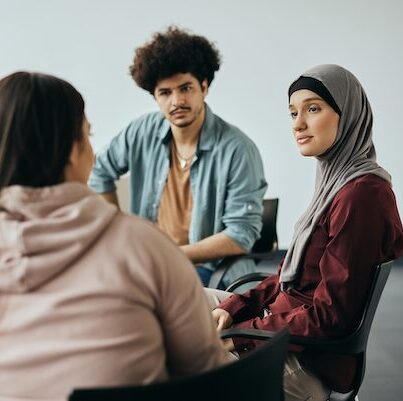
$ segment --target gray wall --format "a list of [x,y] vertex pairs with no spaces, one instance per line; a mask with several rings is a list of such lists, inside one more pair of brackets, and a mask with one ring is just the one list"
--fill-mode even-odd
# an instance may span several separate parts
[[97,151],[133,118],[156,108],[151,96],[135,87],[127,73],[134,48],[150,38],[151,33],[173,23],[186,27],[215,41],[223,54],[223,65],[211,87],[208,102],[217,114],[243,129],[259,145],[264,161],[269,187],[266,197],[280,197],[279,226],[280,247],[286,247],[290,240],[294,223],[310,199],[313,189],[315,161],[299,156],[292,138],[287,107],[286,90],[292,79],[309,67],[321,63],[338,63],[352,70],[364,85],[375,113],[374,138],[379,161],[392,175],[401,213],[403,209],[403,138],[401,120],[403,85],[401,74],[403,70],[403,3],[398,0],[375,1],[371,0],[291,0],[282,2],[266,0],[197,0],[144,1],[128,0],[24,0],[0,0],[0,76],[23,68],[55,74],[71,81],[86,98],[88,116],[93,125],[93,145]]

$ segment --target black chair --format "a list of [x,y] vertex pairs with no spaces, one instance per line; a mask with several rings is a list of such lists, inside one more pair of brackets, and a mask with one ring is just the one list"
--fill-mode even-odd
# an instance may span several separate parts
[[[361,318],[358,325],[354,331],[345,337],[336,339],[322,339],[296,336],[290,335],[290,343],[295,344],[302,345],[307,349],[314,351],[324,351],[339,354],[357,355],[358,359],[356,374],[353,383],[353,390],[344,396],[339,393],[333,393],[328,400],[336,400],[349,401],[358,400],[357,395],[363,380],[365,371],[367,342],[369,337],[371,327],[376,310],[383,290],[392,267],[393,261],[377,265],[375,274]],[[234,329],[224,330],[228,335],[247,338],[262,339],[267,339],[272,337],[276,333],[262,330]],[[238,284],[234,282],[230,289],[235,289]],[[241,277],[238,283],[244,283]],[[261,274],[261,277],[268,275]]]
[[[208,372],[188,377],[150,385],[113,388],[79,389],[74,390],[69,397],[69,401],[156,401],[160,400],[179,401],[210,401],[237,400],[241,401],[266,399],[272,401],[283,401],[283,372],[289,334],[286,329],[278,333],[264,346],[238,361]],[[226,333],[221,338],[234,337]]]
[[278,241],[276,225],[279,199],[277,198],[263,200],[263,210],[261,235],[254,245],[251,252],[245,255],[227,257],[221,261],[212,275],[209,284],[209,288],[223,288],[223,279],[226,274],[238,260],[245,259],[252,259],[256,262],[264,260],[269,260],[273,258],[274,252],[278,250]]

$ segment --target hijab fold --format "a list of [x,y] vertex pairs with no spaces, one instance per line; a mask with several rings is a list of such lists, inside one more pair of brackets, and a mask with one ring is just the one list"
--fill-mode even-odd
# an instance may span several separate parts
[[334,144],[323,155],[317,156],[317,163],[315,189],[312,199],[307,209],[296,223],[293,237],[281,269],[280,278],[282,290],[286,290],[293,287],[303,266],[304,253],[314,229],[340,189],[350,181],[360,176],[373,173],[391,183],[391,178],[388,172],[376,163],[376,154],[372,139],[372,111],[365,93],[361,85],[354,75],[340,66],[327,64],[314,67],[303,74],[291,84],[290,89],[301,77],[308,77],[313,78],[321,82],[331,94],[341,112],[337,135]]

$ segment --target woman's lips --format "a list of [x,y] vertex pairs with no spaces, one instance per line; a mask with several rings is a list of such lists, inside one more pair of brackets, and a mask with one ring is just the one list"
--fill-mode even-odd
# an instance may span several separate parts
[[302,135],[304,136],[300,136],[296,137],[296,140],[298,144],[304,144],[309,142],[309,141],[314,137],[310,136]]

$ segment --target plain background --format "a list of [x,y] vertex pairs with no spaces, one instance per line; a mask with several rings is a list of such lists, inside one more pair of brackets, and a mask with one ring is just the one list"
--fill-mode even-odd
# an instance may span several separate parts
[[401,214],[403,210],[403,135],[402,131],[403,87],[403,3],[399,0],[338,0],[292,0],[283,2],[267,0],[198,0],[143,0],[0,0],[0,76],[19,70],[42,71],[67,79],[83,94],[94,134],[92,142],[96,151],[105,145],[135,117],[157,109],[152,97],[135,86],[128,73],[134,49],[150,39],[152,33],[174,24],[205,36],[216,43],[223,56],[223,63],[211,87],[207,101],[215,113],[239,127],[253,139],[261,151],[269,188],[265,197],[280,197],[278,228],[281,248],[286,248],[290,241],[294,223],[307,206],[313,191],[316,160],[300,157],[292,138],[287,107],[287,88],[291,81],[308,68],[316,64],[335,63],[350,69],[361,81],[371,102],[374,113],[374,138],[379,163],[391,173]]

